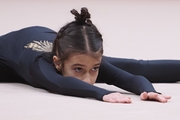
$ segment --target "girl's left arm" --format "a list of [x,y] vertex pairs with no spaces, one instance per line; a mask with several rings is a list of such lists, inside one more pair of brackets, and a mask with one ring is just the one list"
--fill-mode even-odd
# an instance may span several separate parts
[[153,86],[145,77],[138,75],[134,75],[116,67],[107,62],[108,61],[102,60],[102,63],[100,67],[99,75],[97,81],[98,82],[104,82],[108,84],[117,86],[118,87],[128,91],[136,94],[139,95],[142,100],[147,100],[147,99],[160,101],[161,102],[165,102],[167,101],[165,100],[170,98],[170,96],[164,96],[160,94],[155,90]]

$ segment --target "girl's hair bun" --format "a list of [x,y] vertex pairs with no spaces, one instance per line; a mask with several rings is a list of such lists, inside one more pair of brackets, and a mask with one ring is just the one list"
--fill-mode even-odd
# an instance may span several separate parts
[[92,24],[91,19],[90,21],[91,16],[90,13],[89,13],[87,8],[86,7],[82,7],[84,8],[81,8],[81,12],[80,15],[77,11],[77,10],[74,9],[70,11],[75,17],[75,21],[79,23],[81,25],[88,24],[88,25]]

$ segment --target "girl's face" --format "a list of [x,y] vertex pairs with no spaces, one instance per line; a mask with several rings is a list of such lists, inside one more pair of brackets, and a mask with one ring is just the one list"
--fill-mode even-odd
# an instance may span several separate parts
[[99,69],[101,62],[102,56],[101,56],[97,58],[95,58],[89,55],[83,54],[74,54],[72,55],[68,58],[68,59],[64,61],[63,67],[61,71],[62,71],[63,76],[69,76],[74,77],[85,82],[90,84],[94,84],[96,80],[98,75]]

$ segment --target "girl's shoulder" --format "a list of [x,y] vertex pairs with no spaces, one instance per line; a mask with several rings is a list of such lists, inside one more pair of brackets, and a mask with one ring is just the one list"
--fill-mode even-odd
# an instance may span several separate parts
[[51,32],[58,33],[53,30],[47,27],[41,26],[32,26],[24,28],[23,28],[18,31],[25,32]]

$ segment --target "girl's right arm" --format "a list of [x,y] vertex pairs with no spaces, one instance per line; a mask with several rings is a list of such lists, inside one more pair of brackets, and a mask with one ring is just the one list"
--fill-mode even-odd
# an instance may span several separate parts
[[41,58],[36,59],[30,67],[30,72],[36,82],[38,82],[42,87],[51,92],[65,95],[81,97],[85,97],[94,98],[99,100],[103,100],[103,96],[113,92],[111,92],[106,90],[89,84],[75,78],[71,77],[64,77],[58,73],[57,72],[55,68],[52,63],[47,62],[44,58],[40,57]]

